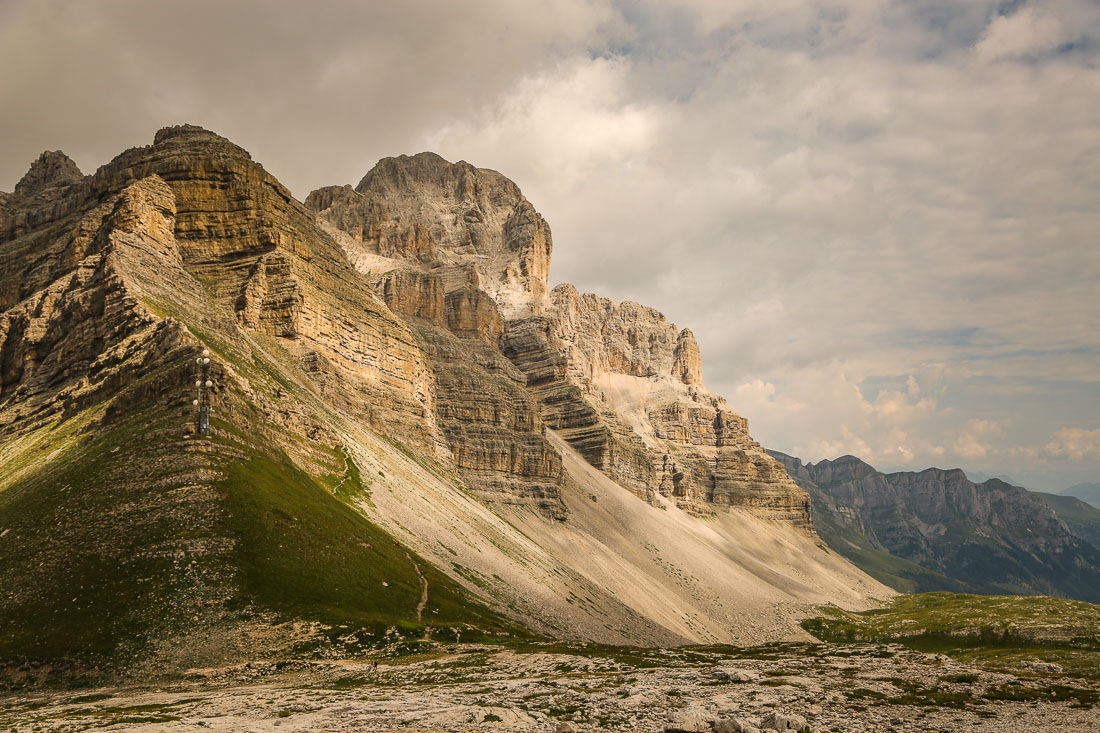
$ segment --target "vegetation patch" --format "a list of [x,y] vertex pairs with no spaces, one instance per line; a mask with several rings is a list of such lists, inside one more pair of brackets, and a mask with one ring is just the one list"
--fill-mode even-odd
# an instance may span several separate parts
[[1100,677],[1100,607],[1089,603],[1058,598],[1027,596],[982,596],[938,592],[896,597],[887,607],[856,613],[831,607],[823,608],[821,616],[803,621],[801,626],[820,639],[835,643],[896,643],[924,652],[946,654],[971,664],[1016,673],[1029,660],[1055,662],[1063,667],[1067,676]]

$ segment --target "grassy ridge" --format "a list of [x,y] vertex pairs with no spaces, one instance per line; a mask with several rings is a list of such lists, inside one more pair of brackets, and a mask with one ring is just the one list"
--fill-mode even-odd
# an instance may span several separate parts
[[898,643],[921,651],[942,653],[985,666],[1016,669],[1022,661],[1032,658],[1061,664],[1067,673],[1100,678],[1100,606],[1061,598],[1024,596],[984,596],[937,592],[899,596],[884,608],[855,613],[832,607],[824,608],[822,616],[803,621],[801,626],[821,640],[837,643],[859,642]]
[[[305,441],[263,422],[246,404],[232,409],[235,425],[216,419],[213,440],[184,439],[185,410],[160,407],[117,418],[75,437],[64,423],[34,443],[33,455],[19,454],[14,459],[30,466],[0,494],[0,651],[0,667],[16,668],[43,664],[89,677],[122,673],[164,658],[166,666],[199,666],[274,654],[311,655],[338,644],[345,653],[391,640],[385,633],[420,636],[429,624],[437,637],[448,638],[448,629],[461,630],[465,639],[525,633],[484,605],[368,519],[349,502],[369,491],[356,466],[342,451],[314,442],[293,461],[281,447]],[[243,629],[264,629],[281,622],[304,622],[311,632],[299,639],[244,642]],[[428,602],[419,623],[416,612],[422,589],[420,571],[428,584]]]
[[[502,618],[472,600],[465,591],[325,487],[323,483],[295,467],[285,455],[266,456],[252,450],[249,458],[229,465],[227,477],[218,486],[225,494],[226,528],[235,541],[231,564],[238,570],[239,590],[233,604],[252,604],[278,610],[280,614],[366,629],[396,626],[409,630],[423,630],[414,615],[422,590],[418,567],[428,583],[429,601],[423,613],[426,625],[462,627],[467,624],[500,630],[510,627]],[[339,492],[348,497],[365,493],[360,476],[349,459],[349,469]]]

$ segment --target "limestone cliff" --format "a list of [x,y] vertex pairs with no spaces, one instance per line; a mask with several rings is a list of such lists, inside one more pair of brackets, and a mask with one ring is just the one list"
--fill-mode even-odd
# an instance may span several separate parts
[[808,497],[748,434],[747,422],[703,386],[700,349],[690,329],[679,329],[656,310],[629,301],[618,303],[562,285],[547,293],[550,246],[550,229],[512,182],[495,172],[448,162],[430,152],[381,160],[355,188],[334,186],[314,191],[306,200],[321,225],[344,247],[350,260],[372,280],[390,308],[403,316],[425,319],[465,339],[476,338],[507,356],[523,374],[526,390],[540,405],[542,419],[590,462],[642,498],[655,503],[664,497],[692,513],[708,513],[720,507],[740,507],[767,518],[789,521],[812,532]]
[[[152,145],[128,150],[87,178],[73,176],[73,168],[51,153],[38,160],[7,203],[11,224],[0,236],[3,271],[0,287],[3,307],[12,306],[88,268],[101,248],[102,230],[115,202],[129,186],[154,176],[166,183],[175,202],[170,225],[177,259],[191,282],[201,282],[206,294],[250,333],[276,338],[314,371],[321,390],[356,411],[367,422],[423,447],[440,445],[442,439],[431,419],[434,399],[432,378],[413,333],[376,297],[330,237],[320,230],[304,207],[241,148],[199,127],[181,126],[159,130]],[[11,392],[19,365],[9,366],[0,396]],[[239,338],[232,324],[220,324],[232,339]]]
[[[693,334],[687,329],[680,330],[657,311],[633,302],[620,303],[590,294],[581,295],[570,285],[560,285],[551,294],[553,308],[546,320],[542,349],[558,354],[560,365],[550,378],[538,376],[542,368],[532,356],[531,339],[533,323],[510,323],[503,346],[533,378],[533,387],[556,420],[547,419],[590,461],[651,502],[657,494],[694,513],[707,513],[719,507],[741,507],[767,518],[780,519],[811,530],[808,496],[791,481],[784,470],[749,436],[747,421],[727,408],[725,400],[707,390],[701,383],[701,359]],[[577,422],[580,415],[591,418]]]
[[395,268],[413,268],[440,276],[447,292],[470,287],[487,292],[508,318],[540,309],[546,297],[552,241],[549,227],[513,183],[495,171],[477,168],[465,162],[452,164],[432,153],[383,159],[353,188],[332,186],[309,194],[305,202],[317,215],[318,221],[337,237],[359,270],[379,273]]

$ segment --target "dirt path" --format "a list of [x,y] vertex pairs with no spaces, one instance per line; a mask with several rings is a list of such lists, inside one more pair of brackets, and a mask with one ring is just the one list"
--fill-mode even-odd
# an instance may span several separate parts
[[338,494],[349,477],[350,471],[350,466],[347,448],[343,448],[342,452],[344,463],[344,468],[343,473],[339,482],[333,490],[334,495]]
[[416,609],[416,613],[417,621],[422,623],[422,615],[428,600],[428,584],[426,578],[417,564],[407,552],[405,555],[413,566],[421,582],[421,596]]

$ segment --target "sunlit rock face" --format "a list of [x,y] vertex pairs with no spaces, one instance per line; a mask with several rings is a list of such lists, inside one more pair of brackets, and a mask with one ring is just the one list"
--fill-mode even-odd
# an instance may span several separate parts
[[706,389],[701,382],[701,358],[693,334],[687,329],[680,330],[654,309],[631,302],[620,303],[591,294],[580,295],[570,284],[554,288],[550,314],[511,322],[502,347],[529,376],[529,388],[539,395],[548,421],[591,462],[648,501],[664,497],[691,512],[703,514],[725,507],[742,507],[761,516],[790,522],[811,530],[808,497],[749,435],[747,421],[727,408],[725,400]]
[[[149,247],[171,248],[165,259],[179,270],[157,296],[164,313],[185,300],[232,340],[249,333],[275,338],[312,368],[332,399],[343,402],[365,421],[433,451],[442,441],[432,419],[434,380],[413,332],[390,310],[350,265],[340,247],[316,225],[310,213],[241,148],[202,128],[186,125],[159,130],[152,145],[127,150],[90,176],[82,177],[61,153],[43,154],[4,203],[0,285],[4,308],[42,298],[49,302],[36,307],[37,323],[48,323],[55,298],[50,292],[70,290],[105,268],[120,267],[116,231],[140,232]],[[124,286],[138,274],[131,270],[107,274],[86,299],[96,309],[116,294],[127,304],[138,295]],[[29,341],[7,336],[5,396],[27,377],[25,365],[35,361],[33,355],[13,356],[13,342],[25,350]],[[68,327],[64,337],[97,343],[93,333]],[[76,363],[57,367],[77,384],[83,367]],[[4,314],[7,334],[22,326],[14,314]],[[148,266],[149,275],[164,279],[165,267]],[[155,317],[156,308],[141,317]]]
[[691,512],[705,514],[720,508],[741,507],[759,515],[811,528],[808,497],[749,435],[747,422],[703,386],[701,352],[692,332],[672,324],[658,311],[630,301],[620,303],[562,285],[547,291],[551,246],[550,229],[513,183],[499,174],[461,162],[453,164],[430,152],[381,160],[356,186],[331,186],[312,192],[306,201],[320,225],[344,247],[350,261],[371,280],[392,311],[446,329],[463,340],[475,339],[505,355],[521,373],[526,393],[538,404],[541,421],[564,437],[587,460],[639,496],[655,504],[667,500]]
[[396,267],[434,273],[444,282],[446,293],[470,287],[488,292],[506,318],[539,311],[546,301],[552,241],[549,226],[511,181],[495,171],[477,168],[465,162],[451,164],[433,153],[382,159],[355,187],[327,187],[311,193],[306,201],[322,225],[335,233],[360,271],[380,273]]

